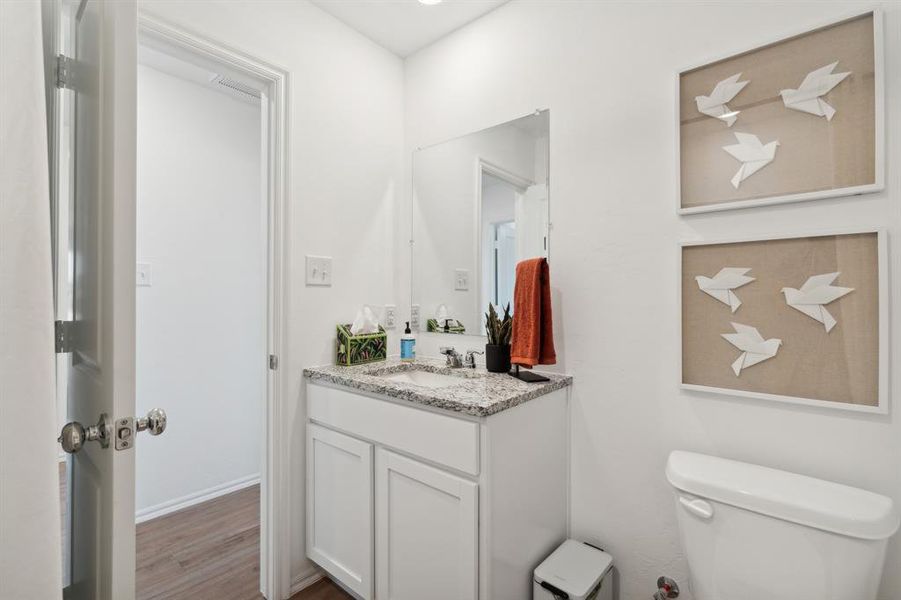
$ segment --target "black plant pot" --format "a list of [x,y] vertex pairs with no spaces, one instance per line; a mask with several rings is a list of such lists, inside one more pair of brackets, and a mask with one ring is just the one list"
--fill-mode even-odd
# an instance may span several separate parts
[[497,373],[508,373],[511,367],[511,362],[510,345],[504,345],[486,344],[485,357],[487,371]]

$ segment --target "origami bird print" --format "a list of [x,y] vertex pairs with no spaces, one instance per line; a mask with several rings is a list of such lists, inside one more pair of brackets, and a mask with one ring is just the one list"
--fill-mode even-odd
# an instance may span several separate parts
[[756,135],[746,133],[736,132],[734,134],[739,143],[722,147],[725,151],[742,163],[740,168],[733,177],[731,181],[734,188],[738,189],[741,182],[755,173],[774,160],[776,150],[780,142],[776,140],[763,145]]
[[712,278],[704,276],[696,276],[695,279],[701,291],[702,291],[730,307],[733,314],[742,303],[733,290],[754,281],[756,278],[745,275],[751,268],[737,268],[727,267],[722,269]]
[[837,272],[811,276],[799,290],[787,287],[782,289],[787,304],[809,316],[823,324],[827,332],[831,332],[837,323],[834,317],[827,311],[824,306],[851,292],[855,289],[830,285],[841,274]]
[[782,344],[782,340],[776,338],[764,340],[756,328],[732,322],[735,333],[720,334],[742,352],[736,361],[732,363],[732,369],[736,376],[740,376],[742,370],[752,366],[775,356]]
[[812,114],[818,116],[825,116],[827,121],[831,121],[836,112],[834,108],[824,101],[821,97],[830,91],[848,76],[852,72],[832,73],[838,62],[838,61],[810,72],[804,79],[798,89],[788,89],[780,91],[784,104],[788,108]]
[[729,128],[734,124],[740,111],[732,111],[725,103],[731,101],[750,81],[738,81],[742,73],[738,73],[728,78],[718,82],[709,96],[695,96],[698,111],[704,114],[724,121]]

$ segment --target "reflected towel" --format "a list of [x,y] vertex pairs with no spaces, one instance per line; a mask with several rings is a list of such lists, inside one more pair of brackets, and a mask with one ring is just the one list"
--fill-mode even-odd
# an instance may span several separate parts
[[511,345],[511,363],[531,367],[537,364],[551,365],[556,363],[556,355],[554,347],[549,266],[545,258],[534,258],[517,263],[514,296],[514,310]]

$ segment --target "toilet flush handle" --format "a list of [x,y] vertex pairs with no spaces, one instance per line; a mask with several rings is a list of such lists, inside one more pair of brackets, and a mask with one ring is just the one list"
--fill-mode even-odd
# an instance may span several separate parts
[[679,496],[679,501],[684,508],[695,515],[706,520],[713,518],[714,511],[711,504],[701,499],[689,499],[683,496]]

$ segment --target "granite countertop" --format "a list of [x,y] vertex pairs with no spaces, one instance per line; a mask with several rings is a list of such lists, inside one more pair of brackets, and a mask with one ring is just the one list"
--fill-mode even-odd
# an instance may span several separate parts
[[[489,373],[483,368],[449,368],[445,366],[445,360],[421,358],[411,363],[395,359],[351,367],[334,365],[306,368],[303,372],[304,376],[315,382],[324,382],[446,410],[482,417],[489,416],[570,385],[572,381],[572,376],[546,373],[541,373],[551,379],[547,382],[533,383],[524,382],[505,374]],[[459,378],[461,383],[438,388],[425,387],[411,383],[387,380],[381,376],[410,370],[420,370]]]

